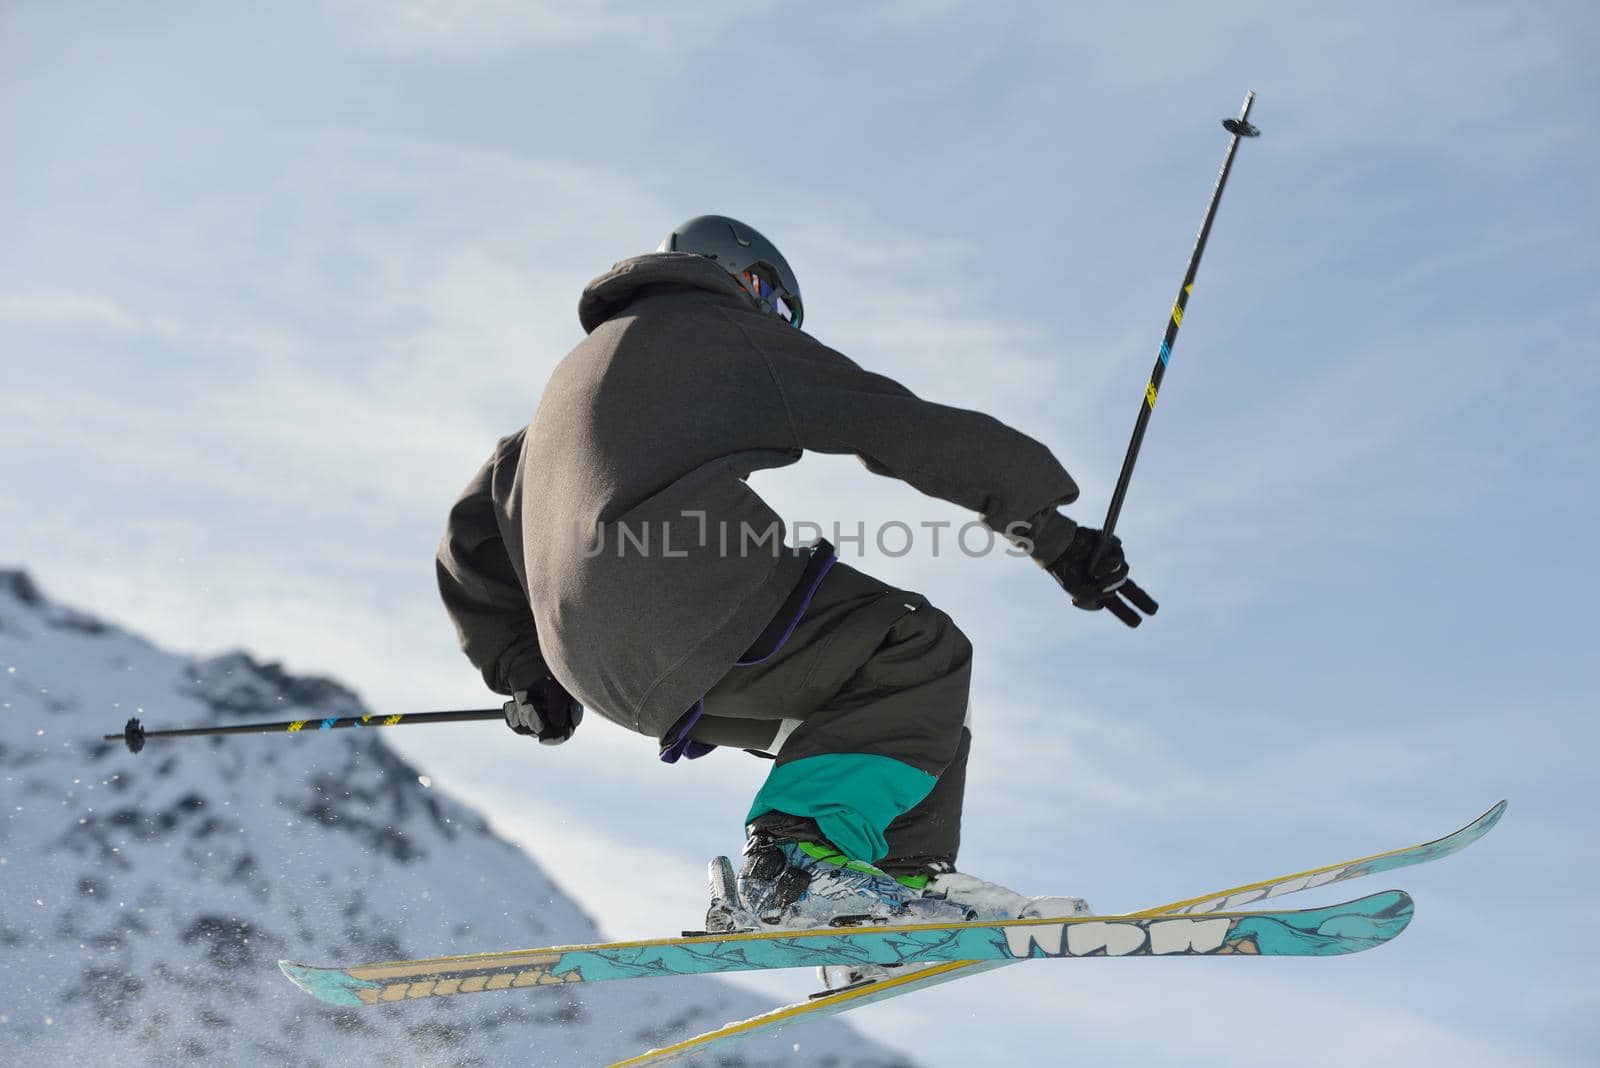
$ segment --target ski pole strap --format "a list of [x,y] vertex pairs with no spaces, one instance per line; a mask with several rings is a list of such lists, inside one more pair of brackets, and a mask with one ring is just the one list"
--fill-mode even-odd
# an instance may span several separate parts
[[[826,539],[820,539],[813,547],[806,567],[791,593],[755,642],[734,664],[735,668],[760,664],[774,656],[787,642],[807,610],[823,580],[837,561],[835,549]],[[691,739],[691,734],[705,712],[703,696],[672,725],[660,747],[659,760],[672,765],[682,758],[697,759],[714,750],[717,746]]]

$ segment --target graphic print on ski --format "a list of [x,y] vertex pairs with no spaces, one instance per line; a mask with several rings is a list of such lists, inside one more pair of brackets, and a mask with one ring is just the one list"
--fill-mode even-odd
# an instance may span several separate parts
[[[1007,961],[965,961],[926,966],[898,976],[819,995],[681,1041],[614,1064],[610,1068],[639,1068],[670,1063],[722,1046],[728,1046],[759,1035],[772,1034],[792,1024],[818,1019],[1012,964]],[[1200,897],[1146,909],[1131,915],[1203,914],[1211,910],[1261,900],[1441,859],[1461,851],[1485,836],[1498,823],[1508,805],[1504,799],[1460,830],[1432,841],[1240,886]]]
[[1360,952],[1393,939],[1407,927],[1414,908],[1408,894],[1393,889],[1337,905],[1301,911],[1220,913],[1202,918],[1175,916],[1135,917],[1103,916],[746,932],[392,962],[324,969],[280,961],[283,973],[309,993],[328,1003],[351,1006],[566,983],[840,964],[903,964],[954,961],[1117,956],[1329,956]]

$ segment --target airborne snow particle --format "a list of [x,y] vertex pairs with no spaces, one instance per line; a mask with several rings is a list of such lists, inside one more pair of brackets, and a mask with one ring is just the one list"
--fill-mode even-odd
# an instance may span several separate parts
[[430,777],[426,775],[420,775],[418,778],[418,782],[425,788],[431,787],[432,783]]

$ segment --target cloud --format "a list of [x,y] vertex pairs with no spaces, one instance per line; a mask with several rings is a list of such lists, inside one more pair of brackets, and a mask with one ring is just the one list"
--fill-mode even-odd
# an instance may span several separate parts
[[576,7],[556,0],[411,0],[397,4],[365,0],[327,0],[324,7],[354,37],[401,56],[428,54],[461,59],[604,43],[609,49],[627,48],[636,58],[641,51],[665,57],[681,53],[727,25],[728,19],[770,17],[778,8],[764,0],[734,7],[698,0],[666,5],[640,0],[599,0]]
[[185,332],[181,324],[164,317],[151,317],[134,314],[113,301],[104,297],[68,292],[0,293],[0,322],[43,328],[62,329],[80,328],[123,334],[146,334],[165,339],[181,338]]

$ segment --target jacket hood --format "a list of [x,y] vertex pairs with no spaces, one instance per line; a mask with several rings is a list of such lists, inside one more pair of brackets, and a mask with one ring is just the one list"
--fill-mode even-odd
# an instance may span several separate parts
[[586,333],[591,332],[635,299],[642,288],[654,285],[684,286],[734,297],[753,307],[754,301],[732,276],[713,262],[697,254],[680,252],[645,254],[620,261],[607,272],[593,279],[585,288],[578,304],[579,319]]

